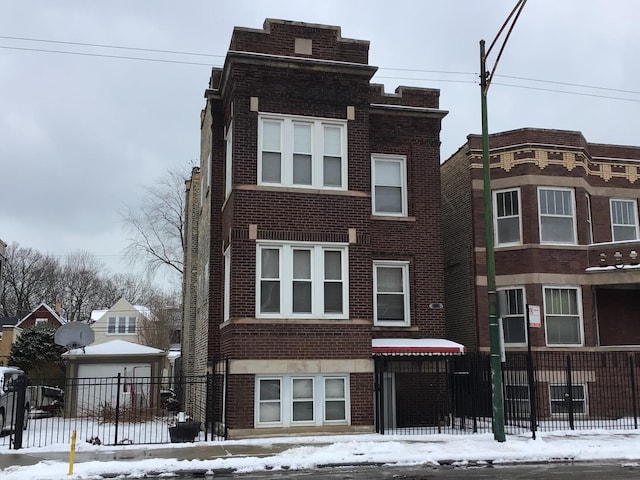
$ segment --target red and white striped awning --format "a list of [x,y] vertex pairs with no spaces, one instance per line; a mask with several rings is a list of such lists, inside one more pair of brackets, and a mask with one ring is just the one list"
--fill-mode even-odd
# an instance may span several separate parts
[[401,356],[448,355],[458,355],[466,352],[466,346],[449,340],[443,339],[425,338],[419,339],[397,338],[378,338],[372,340],[372,355]]

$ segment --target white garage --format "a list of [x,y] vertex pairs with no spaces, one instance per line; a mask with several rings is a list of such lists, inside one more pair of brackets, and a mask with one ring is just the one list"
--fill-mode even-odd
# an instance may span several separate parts
[[88,346],[83,349],[75,349],[63,354],[68,360],[67,368],[65,414],[71,416],[88,415],[97,408],[105,405],[137,408],[153,406],[154,399],[157,399],[162,382],[161,375],[167,352],[158,349],[121,340]]

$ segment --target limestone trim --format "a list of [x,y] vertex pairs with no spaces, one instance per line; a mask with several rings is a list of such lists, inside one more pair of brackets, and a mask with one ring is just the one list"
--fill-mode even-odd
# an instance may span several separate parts
[[[541,148],[522,148],[513,150],[491,153],[491,169],[501,169],[507,172],[519,165],[532,164],[543,170],[548,166],[555,165],[564,167],[569,173],[577,168],[582,168],[586,176],[599,178],[607,182],[614,178],[626,179],[631,185],[640,179],[640,166],[613,159],[602,160],[590,158],[581,152]],[[471,162],[470,169],[483,169],[482,156],[473,154],[470,158]],[[516,158],[519,154],[526,155],[526,158]]]

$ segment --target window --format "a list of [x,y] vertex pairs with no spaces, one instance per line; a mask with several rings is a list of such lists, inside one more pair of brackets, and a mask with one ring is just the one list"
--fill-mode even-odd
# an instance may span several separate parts
[[527,340],[526,333],[526,324],[525,309],[524,288],[505,288],[498,291],[498,295],[500,302],[500,312],[502,319],[503,336],[505,344],[526,344]]
[[304,375],[286,375],[256,378],[255,422],[257,427],[308,425],[349,424],[349,401],[348,376],[342,375],[322,375],[318,374]]
[[36,318],[35,321],[35,325],[45,324],[49,323],[48,322],[47,318]]
[[637,204],[635,200],[615,199],[610,199],[610,205],[611,219],[612,237],[613,241],[626,241],[638,239],[638,221]]
[[505,407],[508,418],[528,418],[530,415],[530,406],[529,387],[526,385],[505,385]]
[[587,239],[589,244],[593,244],[593,228],[592,217],[591,204],[590,195],[586,194],[585,194],[587,212],[587,228],[588,226],[587,235],[588,235]]
[[116,316],[108,317],[107,330],[107,335],[129,335],[136,334],[136,317]]
[[581,345],[582,341],[582,323],[579,308],[580,297],[578,288],[572,287],[567,288],[555,287],[544,287],[544,310],[547,341],[547,345]]
[[341,318],[348,318],[348,250],[346,246],[331,244],[320,245],[306,244],[277,244],[266,243],[258,245],[257,264],[257,316],[264,317]]
[[384,326],[410,326],[409,291],[409,285],[408,280],[409,266],[408,262],[380,261],[374,261],[374,296],[375,300],[374,313],[374,324]]
[[521,224],[519,194],[519,190],[515,189],[514,190],[498,191],[494,192],[494,207],[495,217],[496,245],[518,244],[521,243]]
[[575,233],[574,198],[573,190],[565,189],[539,188],[538,191],[540,223],[540,239],[541,243],[551,243],[574,244],[576,243]]
[[407,190],[406,167],[406,158],[401,156],[379,155],[372,156],[372,201],[373,213],[377,215],[384,215],[407,216]]
[[292,378],[292,422],[309,422],[314,420],[314,378]]
[[281,379],[277,378],[273,379],[259,379],[258,398],[258,423],[280,423],[282,418],[281,399]]
[[587,414],[586,389],[586,385],[580,384],[578,385],[572,385],[570,390],[567,385],[549,385],[549,389],[551,408],[551,413],[555,415],[569,414],[569,407],[572,407],[573,413],[583,415]]
[[315,119],[308,117],[278,116],[262,114],[260,117],[258,142],[260,147],[258,162],[259,184],[330,189],[347,189],[346,121],[338,120]]
[[225,173],[225,194],[228,198],[232,190],[232,186],[233,150],[232,122],[226,130],[226,138],[225,136],[226,147],[225,160],[226,158]]

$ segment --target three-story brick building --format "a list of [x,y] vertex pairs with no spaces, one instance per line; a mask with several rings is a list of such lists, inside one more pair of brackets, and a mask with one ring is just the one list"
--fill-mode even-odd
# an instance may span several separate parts
[[[443,261],[440,204],[439,136],[441,120],[447,112],[440,109],[438,89],[400,87],[394,94],[385,94],[382,86],[370,82],[377,68],[368,64],[369,42],[342,38],[338,27],[268,19],[262,29],[235,28],[223,68],[213,68],[202,116],[201,164],[197,179],[190,183],[190,210],[193,220],[195,200],[200,204],[197,229],[186,238],[190,281],[185,291],[185,311],[190,314],[191,350],[182,354],[194,374],[226,364],[225,417],[216,419],[231,437],[277,433],[357,432],[374,430],[374,355],[384,355],[459,352],[463,347],[452,342],[431,341],[445,337]],[[411,382],[399,382],[397,395],[410,394]],[[198,200],[193,193],[195,181],[199,179]]]

